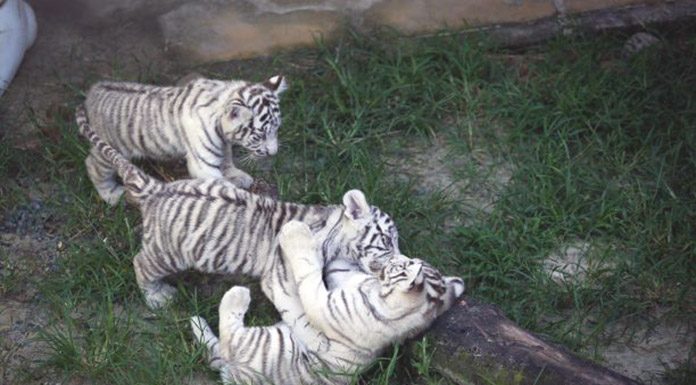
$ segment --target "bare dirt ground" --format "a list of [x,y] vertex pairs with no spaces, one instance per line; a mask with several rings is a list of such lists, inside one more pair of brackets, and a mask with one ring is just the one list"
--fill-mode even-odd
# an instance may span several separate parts
[[[0,134],[5,145],[28,149],[36,148],[41,142],[37,138],[37,128],[48,130],[55,114],[70,114],[78,95],[94,80],[88,77],[107,78],[111,77],[146,78],[154,76],[178,76],[178,63],[169,59],[163,49],[156,24],[149,22],[147,13],[139,13],[136,17],[122,13],[95,19],[79,1],[55,0],[46,2],[30,1],[36,13],[39,31],[35,44],[28,52],[14,81],[0,101]],[[40,383],[44,381],[31,373],[40,364],[43,346],[34,340],[48,321],[48,314],[37,287],[42,278],[55,270],[55,262],[61,255],[65,240],[61,240],[55,231],[61,220],[46,203],[58,199],[55,186],[43,182],[41,176],[34,177],[26,176],[16,182],[29,203],[7,210],[0,221],[0,274],[4,277],[17,277],[5,287],[0,287],[0,383],[11,384],[22,378],[33,378],[30,382]]]
[[43,205],[40,197],[26,205],[21,206],[6,214],[4,221],[0,225],[0,245],[4,251],[0,254],[2,258],[0,271],[3,276],[13,276],[15,280],[5,287],[1,287],[0,314],[0,380],[10,383],[22,372],[26,372],[40,360],[44,346],[35,340],[41,328],[46,326],[48,318],[47,311],[42,304],[41,296],[37,288],[37,282],[46,274],[54,271],[56,259],[60,257],[61,243],[53,233],[54,217]]
[[31,134],[35,128],[33,120],[41,122],[57,109],[67,105],[81,89],[74,89],[74,85],[86,85],[93,80],[86,77],[110,78],[115,76],[145,78],[167,74],[177,74],[177,63],[167,57],[162,47],[157,26],[146,13],[127,14],[118,12],[102,18],[91,14],[89,8],[84,8],[80,1],[57,0],[48,2],[31,2],[37,16],[39,32],[34,46],[28,51],[17,75],[0,104],[0,118],[3,123],[0,132],[6,131],[10,139],[17,146],[32,146]]

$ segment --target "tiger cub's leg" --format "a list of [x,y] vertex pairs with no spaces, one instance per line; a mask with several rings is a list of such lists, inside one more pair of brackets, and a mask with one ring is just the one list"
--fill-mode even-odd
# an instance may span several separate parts
[[225,174],[225,178],[227,179],[236,186],[243,189],[249,189],[253,183],[254,179],[250,175],[243,171],[233,167],[231,168],[227,168]]
[[137,282],[145,298],[147,306],[152,309],[158,309],[168,304],[173,298],[176,292],[175,288],[163,282],[163,278],[176,272],[172,269],[168,269],[161,264],[153,263],[153,258],[143,251],[140,251],[134,258],[133,263]]
[[207,358],[209,366],[211,369],[220,371],[223,384],[235,385],[240,384],[263,384],[258,373],[243,365],[233,364],[225,360],[220,353],[220,341],[216,336],[206,321],[202,317],[196,316],[190,317],[190,323],[196,342],[207,349]]
[[206,179],[218,179],[223,177],[219,164],[215,164],[215,160],[202,158],[192,153],[186,154],[186,160],[187,168],[191,177]]
[[234,286],[225,293],[219,306],[219,322],[220,338],[223,344],[228,344],[234,332],[244,327],[244,316],[248,309],[250,302],[250,293],[248,288],[240,286]]
[[[267,347],[256,345],[249,345],[250,342],[258,341],[257,338],[246,338],[249,333],[260,333],[262,328],[246,329],[243,321],[251,300],[249,289],[241,286],[235,286],[228,290],[223,297],[219,306],[219,323],[220,343],[229,355],[236,351],[240,351],[244,356],[244,360],[254,355],[251,351],[256,350],[260,355]],[[222,381],[226,384],[240,384],[259,385],[270,384],[269,380],[256,368],[251,367],[240,362],[233,356],[225,356],[220,354],[227,359],[226,364],[221,370]]]
[[115,205],[119,200],[124,191],[124,187],[116,181],[116,173],[111,164],[102,157],[96,148],[92,148],[85,161],[86,169],[89,177],[96,189],[100,197],[110,205]]
[[252,184],[254,180],[250,175],[243,171],[239,169],[235,166],[233,161],[232,146],[230,145],[226,145],[225,148],[223,160],[221,167],[224,177],[237,186],[244,189],[248,189]]
[[294,220],[282,225],[279,235],[279,243],[290,267],[297,286],[298,296],[306,314],[313,327],[322,333],[333,327],[331,321],[334,314],[326,315],[327,309],[331,309],[329,292],[326,288],[323,279],[323,261],[317,249],[317,242],[307,224]]
[[296,338],[302,341],[311,350],[318,353],[327,351],[329,347],[329,341],[325,334],[310,326],[305,312],[298,294],[294,278],[291,271],[284,269],[287,265],[287,260],[285,264],[278,263],[274,264],[271,271],[281,268],[281,272],[275,273],[267,274],[261,278],[261,287],[263,292],[274,304],[276,309],[281,316],[283,322],[288,325]]

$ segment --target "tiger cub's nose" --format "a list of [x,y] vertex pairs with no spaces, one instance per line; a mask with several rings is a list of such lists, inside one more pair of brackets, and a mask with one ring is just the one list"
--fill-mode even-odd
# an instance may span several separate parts
[[275,155],[278,151],[278,145],[277,141],[273,141],[267,144],[267,151],[268,155],[272,156]]

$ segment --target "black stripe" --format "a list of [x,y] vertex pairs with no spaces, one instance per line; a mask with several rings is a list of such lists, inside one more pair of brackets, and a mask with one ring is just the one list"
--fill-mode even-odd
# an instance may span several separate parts
[[176,109],[177,111],[177,115],[180,116],[183,112],[184,106],[186,103],[189,95],[190,95],[194,88],[193,83],[189,83],[183,90],[175,100],[175,104],[178,98],[179,100],[180,98],[180,103]]
[[220,168],[220,164],[214,164],[209,162],[205,159],[199,154],[195,154],[195,157],[208,166],[212,168],[218,169]]
[[212,97],[204,104],[199,105],[198,108],[204,108],[209,106],[218,101],[219,97],[219,94]]

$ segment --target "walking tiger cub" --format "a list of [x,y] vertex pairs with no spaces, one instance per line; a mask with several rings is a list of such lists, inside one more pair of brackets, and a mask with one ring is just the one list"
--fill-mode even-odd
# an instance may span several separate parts
[[368,205],[364,195],[358,190],[348,191],[343,197],[343,205],[306,205],[277,201],[242,190],[225,179],[190,179],[164,183],[152,178],[131,163],[97,135],[89,126],[84,109],[77,107],[76,118],[80,132],[91,142],[93,149],[114,168],[122,180],[124,187],[138,204],[143,220],[142,246],[133,262],[137,282],[150,308],[159,308],[170,301],[176,290],[162,281],[166,276],[189,269],[212,273],[242,274],[261,278],[262,289],[275,305],[286,322],[293,323],[298,320],[285,317],[285,313],[303,317],[302,307],[295,293],[291,275],[283,262],[278,249],[278,233],[282,225],[292,220],[297,220],[310,225],[321,243],[321,254],[328,271],[337,274],[353,270],[360,270],[377,274],[389,258],[398,253],[398,232],[391,218],[376,207]]
[[[233,287],[224,296],[219,307],[219,340],[205,320],[197,316],[191,317],[191,326],[197,342],[206,347],[209,364],[213,369],[220,371],[223,383],[253,385],[267,384],[286,385],[321,384],[349,384],[354,373],[369,364],[388,346],[414,336],[428,327],[435,318],[451,307],[464,290],[464,281],[457,277],[445,277],[425,262],[399,255],[392,258],[381,268],[378,277],[358,271],[352,272],[338,289],[327,290],[322,279],[323,261],[320,251],[321,242],[314,237],[306,224],[294,221],[284,225],[279,236],[285,262],[289,264],[303,306],[309,322],[290,327],[285,321],[269,327],[245,327],[243,321],[250,302],[249,290],[243,287]],[[315,328],[326,340],[305,339],[298,337],[298,328]]]
[[[279,103],[279,96],[287,87],[283,76],[273,76],[264,82],[255,84],[237,80],[227,81],[204,79],[196,79],[183,86],[164,87],[125,82],[98,82],[89,90],[84,104],[91,124],[98,135],[128,159],[137,158],[150,158],[161,160],[185,158],[190,176],[200,178],[227,178],[241,188],[248,188],[254,179],[243,171],[236,168],[232,160],[231,146],[235,144],[246,148],[252,157],[261,157],[275,154],[278,149],[277,131],[281,123]],[[109,161],[97,150],[93,149],[85,160],[87,171],[101,198],[111,205],[116,204],[123,192],[123,187],[115,180],[115,171]]]

